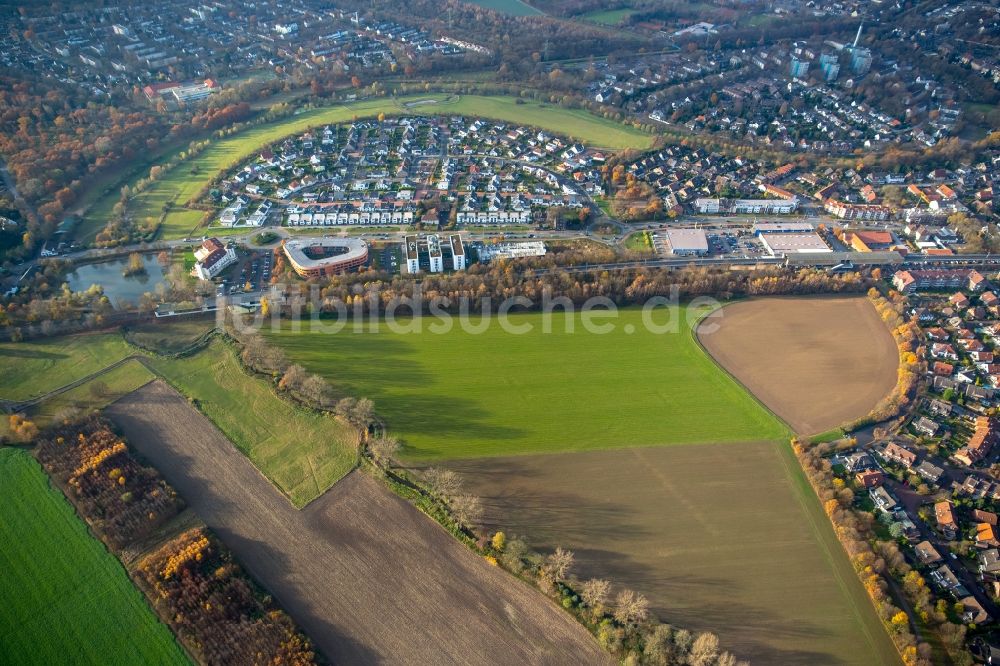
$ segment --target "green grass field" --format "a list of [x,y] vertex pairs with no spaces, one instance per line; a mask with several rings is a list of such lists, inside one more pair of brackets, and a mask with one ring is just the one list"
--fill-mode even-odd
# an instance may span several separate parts
[[467,0],[471,3],[506,14],[514,16],[536,16],[543,15],[543,12],[519,0]]
[[639,231],[628,236],[625,240],[625,245],[626,249],[639,252],[652,253],[654,248],[650,232],[646,231]]
[[151,363],[168,381],[187,396],[196,399],[199,407],[240,450],[297,506],[303,506],[326,490],[353,468],[357,460],[356,437],[350,429],[333,418],[298,408],[279,398],[265,382],[245,373],[228,345],[214,341],[207,349],[194,356],[181,359],[153,358]]
[[159,320],[130,327],[124,334],[128,340],[140,348],[166,355],[173,354],[187,350],[200,341],[210,331],[216,326],[215,318],[200,317],[183,317],[165,321]]
[[609,26],[617,26],[634,14],[635,10],[627,8],[622,9],[606,10],[592,12],[582,15],[581,18],[591,22]]
[[[83,413],[101,409],[154,379],[154,375],[135,359],[102,374],[90,381],[68,391],[52,397],[27,410],[27,417],[41,428],[50,425],[56,416],[65,410],[71,409]],[[5,419],[0,422],[0,435],[9,434],[9,422]],[[100,390],[95,389],[99,382]]]
[[201,223],[206,211],[181,208],[170,210],[165,217],[161,225],[159,235],[164,238],[184,238],[192,235]]
[[190,664],[167,627],[160,623],[117,560],[89,532],[59,491],[51,487],[40,466],[23,450],[0,448],[0,505],[3,514],[0,523],[0,639],[0,664]]
[[[357,462],[356,436],[350,428],[331,417],[296,407],[278,397],[265,380],[245,374],[229,346],[217,341],[193,356],[177,359],[148,357],[153,368],[184,394],[197,400],[200,408],[296,506],[304,506],[349,472]],[[10,359],[0,377],[0,398],[19,400],[39,395],[91,374],[132,353],[139,353],[125,343],[120,333],[52,338],[43,342],[0,344],[0,359]],[[66,408],[88,411],[101,408],[153,379],[156,375],[137,361],[130,361],[78,387],[44,401],[29,410],[28,417],[44,428],[54,416]],[[193,320],[172,324],[140,327],[131,334],[136,342],[154,349],[169,352],[185,348],[211,328],[215,321]],[[0,436],[9,433],[6,417],[0,423]],[[91,389],[95,382],[102,382],[104,390],[98,393]]]
[[552,319],[552,333],[543,333],[540,313],[512,315],[510,325],[535,327],[525,335],[508,334],[495,322],[478,336],[458,329],[436,335],[427,328],[438,320],[425,320],[423,333],[394,332],[381,320],[379,332],[354,333],[352,323],[337,334],[287,328],[267,335],[296,362],[323,375],[345,394],[371,397],[393,433],[404,440],[403,459],[410,464],[442,464],[459,470],[489,508],[491,525],[525,536],[538,548],[568,547],[576,551],[581,575],[606,577],[647,594],[661,619],[683,627],[720,632],[727,648],[761,663],[894,664],[899,659],[787,444],[788,429],[711,360],[683,322],[676,331],[657,335],[644,329],[640,309],[621,310],[610,334],[585,333],[577,314],[574,333],[566,333],[562,314]]
[[[446,335],[435,335],[426,329],[434,320],[425,318],[423,334],[392,333],[383,322],[379,334],[342,332],[335,335],[309,331],[269,333],[271,340],[286,350],[292,361],[321,374],[345,394],[370,397],[392,431],[406,442],[405,457],[422,460],[701,442],[734,442],[783,438],[788,430],[726,374],[701,350],[683,321],[676,333],[657,335],[645,331],[640,309],[621,310],[613,333],[598,336],[582,329],[579,313],[574,318],[575,334],[565,333],[564,314],[554,315],[551,334],[542,333],[542,316],[536,312],[510,316],[512,325],[530,324],[535,329],[527,335],[509,335],[494,320],[486,332],[476,336],[457,329]],[[661,309],[657,320],[667,320]]]
[[[251,128],[226,139],[216,141],[195,158],[178,165],[131,202],[131,211],[135,218],[157,220],[167,202],[179,207],[169,213],[161,230],[162,238],[182,238],[189,235],[204,213],[180,208],[191,199],[218,173],[251,156],[263,146],[288,135],[299,133],[312,126],[350,121],[356,117],[372,117],[382,113],[389,115],[410,115],[461,114],[526,124],[573,137],[594,146],[611,149],[633,147],[644,148],[651,145],[652,137],[638,130],[581,110],[564,109],[528,101],[518,105],[513,97],[467,96],[453,99],[439,93],[394,99],[382,98],[308,110],[273,123]],[[109,219],[120,188],[112,188],[111,192],[95,201],[76,231],[77,238],[91,241]],[[436,103],[412,104],[432,99]]]
[[15,343],[0,343],[0,367],[4,368],[0,375],[0,398],[8,400],[23,400],[37,396],[70,383],[102,368],[132,353],[119,334],[82,335]]

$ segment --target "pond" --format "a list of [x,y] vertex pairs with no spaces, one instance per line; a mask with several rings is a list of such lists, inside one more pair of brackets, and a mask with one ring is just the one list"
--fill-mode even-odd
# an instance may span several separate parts
[[78,266],[65,277],[72,291],[84,291],[93,285],[100,285],[115,308],[119,308],[125,305],[136,305],[143,294],[147,292],[156,293],[157,286],[164,282],[165,270],[158,260],[156,254],[141,255],[146,272],[126,277],[122,274],[128,264],[128,256],[123,256],[114,260]]

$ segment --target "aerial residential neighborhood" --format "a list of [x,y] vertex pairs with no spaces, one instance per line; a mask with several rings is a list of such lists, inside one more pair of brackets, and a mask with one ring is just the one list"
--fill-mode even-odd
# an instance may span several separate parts
[[0,19],[0,663],[243,666],[486,664],[677,666],[965,666],[1000,663],[1000,7],[997,0],[769,0],[441,0],[216,0],[63,2],[5,4]]

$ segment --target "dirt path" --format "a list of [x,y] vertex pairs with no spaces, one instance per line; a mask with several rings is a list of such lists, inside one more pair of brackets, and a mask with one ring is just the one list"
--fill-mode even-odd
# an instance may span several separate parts
[[351,474],[303,510],[297,512],[206,418],[163,382],[155,381],[115,403],[108,412],[140,453],[155,466],[281,604],[334,663],[367,664],[607,664],[611,661],[582,627],[536,591],[481,560],[425,516],[360,471]]
[[726,305],[720,318],[706,320],[706,325],[719,324],[717,331],[699,328],[699,340],[716,361],[740,381],[762,402],[800,434],[809,435],[824,432],[864,415],[895,387],[898,356],[894,340],[870,303],[865,297],[824,297],[820,298],[761,298]]

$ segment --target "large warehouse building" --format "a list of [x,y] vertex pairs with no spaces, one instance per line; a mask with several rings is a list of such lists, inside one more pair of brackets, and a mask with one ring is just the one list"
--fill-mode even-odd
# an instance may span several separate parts
[[833,251],[816,232],[806,233],[801,232],[769,233],[765,232],[759,235],[761,242],[770,255],[777,257],[781,257],[789,255],[809,253],[829,253]]
[[754,224],[753,229],[754,234],[759,237],[762,233],[812,233],[816,230],[814,226],[807,222],[759,222]]
[[702,256],[707,255],[709,250],[707,236],[705,231],[700,229],[671,229],[666,232],[666,239],[672,254],[676,255],[691,256]]
[[365,241],[353,238],[311,238],[305,239],[288,240],[284,243],[283,250],[291,266],[300,276],[308,278],[326,276],[347,272],[365,265],[368,258],[368,246]]

